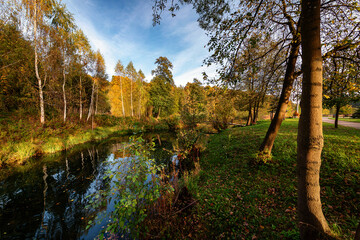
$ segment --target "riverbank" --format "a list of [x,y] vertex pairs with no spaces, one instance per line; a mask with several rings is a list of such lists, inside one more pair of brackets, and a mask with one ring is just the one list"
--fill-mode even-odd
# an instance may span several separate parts
[[101,140],[109,137],[112,135],[122,135],[131,134],[134,132],[141,132],[168,129],[167,125],[154,119],[140,121],[133,118],[121,118],[105,115],[98,115],[94,118],[94,122],[69,118],[66,123],[59,120],[48,121],[43,125],[36,119],[14,116],[9,116],[0,118],[0,168],[9,165],[23,164],[31,157],[44,155],[53,153],[72,148],[76,145],[88,142]]
[[[207,146],[200,159],[201,170],[199,174],[189,177],[186,185],[197,204],[184,220],[191,229],[197,229],[196,233],[189,232],[190,236],[195,234],[213,239],[223,238],[230,239],[299,239],[299,234],[296,207],[297,203],[296,152],[297,120],[286,119],[282,125],[274,146],[272,162],[265,165],[253,166],[252,161],[268,127],[269,122],[261,122],[254,126],[229,129],[218,134],[212,135]],[[360,144],[360,130],[340,126],[339,129],[334,129],[332,125],[324,123],[324,133],[325,145],[323,151],[321,174],[321,189],[323,210],[331,228],[341,239],[353,239],[359,219],[357,214],[360,210]]]

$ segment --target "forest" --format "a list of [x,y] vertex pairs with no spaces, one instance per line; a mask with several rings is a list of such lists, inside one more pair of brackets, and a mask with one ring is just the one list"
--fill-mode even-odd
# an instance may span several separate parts
[[[172,150],[176,159],[186,165],[190,160],[192,168],[168,177],[172,170],[158,166],[150,159],[153,147],[145,147],[142,139],[130,138],[128,144],[119,143],[124,149],[114,151],[114,156],[124,155],[114,160],[119,165],[125,159],[138,168],[109,173],[102,168],[99,160],[99,175],[105,179],[115,181],[113,189],[103,187],[91,195],[97,199],[109,197],[110,193],[124,197],[115,206],[112,217],[119,222],[108,225],[106,230],[115,236],[125,233],[128,238],[172,238],[287,239],[353,239],[360,239],[359,208],[360,130],[341,126],[342,120],[359,124],[360,112],[360,6],[357,0],[301,1],[216,1],[202,0],[180,1],[152,0],[153,25],[161,24],[163,15],[169,12],[175,19],[182,8],[189,4],[196,12],[198,24],[209,36],[209,55],[204,64],[218,66],[217,77],[208,76],[204,71],[203,79],[189,78],[185,86],[176,86],[174,79],[174,65],[165,54],[154,59],[150,79],[146,79],[144,72],[131,61],[127,63],[118,58],[112,77],[106,71],[105,58],[100,49],[94,49],[85,33],[77,26],[74,16],[63,2],[56,0],[10,0],[0,2],[0,173],[1,185],[5,185],[8,178],[41,164],[44,183],[44,210],[48,181],[48,163],[42,164],[41,159],[51,154],[63,154],[87,143],[113,141],[115,137],[149,133],[173,132],[177,134]],[[118,186],[124,183],[128,180],[132,190],[142,192],[135,201],[126,189]],[[88,155],[95,173],[95,155],[99,158],[98,150],[88,150]],[[86,232],[93,224],[93,217],[86,216],[83,224]],[[5,217],[6,200],[1,196],[0,205]],[[70,173],[68,158],[65,156],[67,181]],[[131,232],[139,228],[142,232],[146,228],[150,235]],[[0,237],[6,237],[7,228],[0,228]],[[323,122],[323,117],[333,119],[334,125]],[[157,135],[155,146],[162,145],[161,136]],[[146,179],[151,175],[156,188]],[[82,169],[84,169],[84,156],[81,150]],[[125,154],[125,146],[130,148],[129,155]],[[123,178],[121,171],[130,171]],[[206,134],[206,142],[199,142]],[[48,238],[57,238],[52,235],[43,235]]]

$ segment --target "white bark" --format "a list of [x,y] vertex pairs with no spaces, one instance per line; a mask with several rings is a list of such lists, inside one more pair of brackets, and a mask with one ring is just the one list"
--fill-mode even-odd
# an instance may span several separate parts
[[95,87],[95,81],[93,81],[92,92],[91,96],[91,100],[88,113],[87,120],[88,121],[92,114],[93,106],[93,102]]
[[40,121],[43,125],[45,121],[44,101],[43,94],[43,88],[42,81],[39,74],[38,65],[37,45],[37,4],[35,0],[33,3],[34,12],[33,21],[34,39],[34,43],[35,65],[35,69],[36,77],[38,81],[39,94],[40,106]]
[[125,112],[124,103],[123,94],[122,83],[122,79],[120,76],[120,82],[121,94],[122,108],[123,113],[123,117],[125,117]]
[[63,93],[64,109],[64,114],[63,118],[64,122],[66,122],[67,112],[67,106],[66,95],[65,88],[66,80],[65,67],[64,65],[63,72],[63,83],[62,87]]
[[79,90],[80,88],[79,93],[80,93],[80,97],[79,101],[80,100],[79,104],[80,112],[80,120],[82,120],[82,79],[80,75],[80,85]]

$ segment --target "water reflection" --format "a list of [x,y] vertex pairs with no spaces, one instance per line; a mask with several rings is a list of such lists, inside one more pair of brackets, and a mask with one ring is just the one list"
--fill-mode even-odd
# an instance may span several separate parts
[[[126,143],[129,139],[125,137],[111,140],[105,143],[93,144],[88,144],[70,152],[65,152],[56,156],[49,156],[45,158],[32,160],[32,165],[24,170],[13,169],[11,174],[0,182],[0,239],[92,239],[97,236],[106,222],[105,218],[102,223],[85,230],[88,221],[93,219],[100,213],[92,209],[88,211],[85,207],[88,203],[86,196],[110,186],[103,178],[105,172],[109,166],[106,162],[119,158],[125,159],[130,156],[126,152]],[[158,163],[171,163],[172,154],[172,144],[175,140],[175,136],[170,134],[156,136],[156,150],[152,153]],[[113,203],[110,204],[99,210],[113,211]],[[143,137],[149,141],[154,135],[147,135]]]

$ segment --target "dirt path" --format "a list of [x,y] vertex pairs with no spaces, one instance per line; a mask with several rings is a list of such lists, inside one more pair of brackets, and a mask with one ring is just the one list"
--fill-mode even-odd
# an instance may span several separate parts
[[[360,123],[356,122],[353,122],[341,121],[339,119],[338,124],[343,126],[350,127],[358,129],[360,129]],[[335,120],[332,120],[326,117],[323,117],[323,122],[334,124]]]

